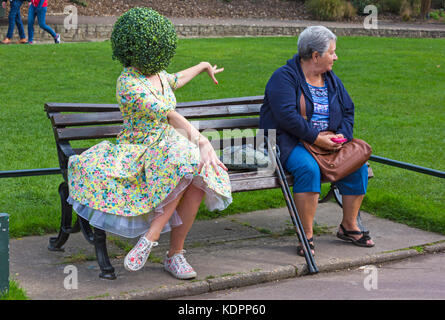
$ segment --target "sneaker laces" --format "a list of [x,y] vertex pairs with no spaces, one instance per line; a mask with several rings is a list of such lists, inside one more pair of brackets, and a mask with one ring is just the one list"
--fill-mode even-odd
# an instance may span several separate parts
[[158,242],[153,242],[149,240],[145,237],[141,237],[136,246],[136,248],[143,251],[150,250],[154,247],[158,246]]
[[169,265],[175,265],[178,267],[178,271],[192,271],[193,269],[184,256],[184,253],[186,253],[186,249],[185,251],[184,249],[179,252],[174,254],[172,257],[171,257],[167,259],[171,259],[171,264]]

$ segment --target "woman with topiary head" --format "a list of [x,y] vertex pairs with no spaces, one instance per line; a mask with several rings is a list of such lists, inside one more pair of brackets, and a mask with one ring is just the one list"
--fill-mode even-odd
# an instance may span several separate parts
[[196,273],[183,256],[185,238],[190,229],[204,195],[207,208],[211,210],[226,208],[232,201],[230,183],[226,168],[217,156],[208,139],[201,135],[185,118],[175,111],[176,101],[173,91],[183,86],[197,75],[205,71],[217,85],[215,75],[223,70],[204,62],[174,74],[170,74],[165,71],[175,53],[177,38],[174,27],[170,21],[155,11],[147,8],[133,8],[121,16],[115,23],[111,37],[113,57],[121,62],[124,68],[117,81],[116,95],[123,118],[123,128],[117,138],[116,145],[105,140],[81,154],[70,158],[69,169],[70,202],[79,215],[89,220],[92,226],[129,238],[140,236],[139,241],[123,260],[126,270],[135,271],[141,269],[145,263],[152,247],[156,245],[161,232],[171,231],[170,246],[164,261],[164,268],[179,279],[196,278]]

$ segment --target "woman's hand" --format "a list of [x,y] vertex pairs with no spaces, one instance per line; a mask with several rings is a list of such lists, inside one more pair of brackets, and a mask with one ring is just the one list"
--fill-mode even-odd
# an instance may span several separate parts
[[200,162],[198,168],[198,172],[201,173],[203,168],[205,168],[206,175],[207,177],[211,165],[214,169],[217,176],[219,176],[218,166],[222,168],[226,171],[228,170],[226,166],[221,162],[209,140],[201,135],[198,145],[200,153]]
[[215,77],[215,75],[223,71],[225,69],[223,68],[217,68],[217,66],[216,65],[212,66],[209,62],[200,62],[200,63],[194,66],[184,70],[178,72],[179,76],[178,80],[177,89],[180,88],[186,84],[190,81],[195,77],[205,71],[210,77],[215,84],[219,84]]
[[336,143],[331,140],[333,138],[343,138],[343,134],[332,135],[334,134],[326,135],[321,135],[319,134],[314,142],[314,144],[326,150],[330,150],[334,151],[338,150],[342,147],[342,143]]
[[202,62],[200,63],[204,66],[205,70],[211,78],[215,84],[218,84],[218,82],[216,78],[215,79],[215,74],[217,74],[225,70],[223,69],[225,68],[217,68],[217,64],[212,67],[210,63],[206,62]]

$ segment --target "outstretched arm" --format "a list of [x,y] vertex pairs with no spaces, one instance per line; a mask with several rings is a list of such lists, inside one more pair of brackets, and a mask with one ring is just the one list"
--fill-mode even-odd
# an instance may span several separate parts
[[204,167],[207,174],[211,165],[215,170],[216,174],[219,175],[217,168],[218,166],[222,168],[227,171],[228,170],[218,157],[213,147],[208,139],[204,136],[185,118],[176,111],[170,111],[167,116],[169,124],[171,125],[181,134],[198,146],[200,153],[199,174]]
[[216,65],[212,66],[210,63],[206,62],[202,62],[200,63],[187,69],[178,72],[179,75],[177,87],[178,89],[186,84],[196,76],[205,71],[211,78],[215,84],[219,84],[215,77],[215,74],[222,72],[225,68],[220,68],[218,69]]

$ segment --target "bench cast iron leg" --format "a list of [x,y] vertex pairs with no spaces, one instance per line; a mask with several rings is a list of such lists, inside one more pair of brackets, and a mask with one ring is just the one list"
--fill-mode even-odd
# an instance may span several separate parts
[[63,251],[62,247],[68,239],[70,233],[66,231],[71,228],[72,218],[72,206],[68,204],[66,200],[69,194],[67,182],[62,182],[59,186],[59,193],[61,201],[61,223],[59,233],[57,237],[50,237],[48,249],[51,251]]
[[63,246],[68,239],[70,234],[82,230],[85,237],[90,243],[94,244],[96,255],[101,272],[99,276],[102,278],[111,280],[116,279],[114,269],[109,260],[106,244],[106,233],[102,230],[94,228],[94,235],[89,227],[88,222],[80,217],[77,218],[76,225],[72,228],[72,207],[66,200],[69,195],[69,190],[66,182],[62,182],[59,186],[59,192],[61,203],[61,223],[59,233],[57,237],[51,237],[49,240],[49,244],[48,249],[51,251],[63,251]]
[[100,229],[94,228],[94,243],[96,255],[101,272],[98,277],[109,280],[113,280],[117,278],[114,272],[114,268],[111,264],[108,255],[106,243],[106,232]]

